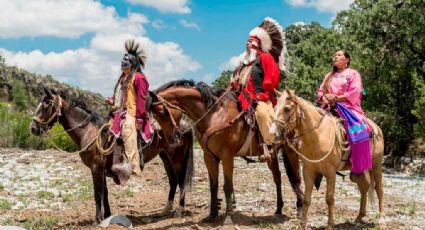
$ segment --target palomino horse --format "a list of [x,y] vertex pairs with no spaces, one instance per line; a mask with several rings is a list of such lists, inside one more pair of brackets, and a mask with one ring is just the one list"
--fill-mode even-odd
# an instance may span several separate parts
[[[345,132],[340,120],[305,100],[293,94],[293,92],[287,89],[280,96],[276,105],[274,121],[269,132],[278,136],[283,131],[283,137],[290,147],[299,154],[303,161],[303,176],[305,183],[305,189],[302,213],[301,226],[305,227],[307,219],[307,214],[311,199],[313,185],[324,176],[327,182],[326,201],[328,208],[328,229],[333,228],[334,222],[333,218],[334,198],[334,194],[337,170],[350,170],[351,166],[349,162],[341,169],[343,163],[341,162],[345,151],[343,140]],[[379,200],[379,212],[381,216],[384,214],[383,203],[382,163],[384,148],[383,135],[381,129],[373,122],[369,120],[369,124],[371,124],[375,134],[371,139],[372,157],[373,167],[369,172],[362,175],[356,182],[361,193],[360,210],[355,222],[360,222],[366,213],[367,191],[373,196],[373,185],[375,189]],[[296,131],[297,136],[292,138],[289,137],[285,134]]]
[[[239,110],[234,92],[213,88],[201,82],[195,85],[194,81],[178,80],[169,83],[159,88],[153,96],[153,101],[152,112],[158,116],[166,117],[166,113],[171,110],[177,110],[184,111],[188,117],[194,121],[197,136],[204,153],[204,159],[209,175],[211,202],[209,218],[210,220],[218,216],[218,201],[217,197],[218,187],[219,164],[222,160],[224,177],[224,188],[226,203],[226,213],[225,224],[232,224],[233,207],[232,203],[234,156],[258,156],[260,150],[259,146],[259,142],[257,138],[253,138],[250,149],[252,150],[237,154],[243,145],[249,132],[250,127],[245,122]],[[293,189],[297,197],[297,207],[301,208],[302,192],[300,188],[299,164],[297,156],[294,152],[292,155],[284,154],[284,161],[286,170]],[[281,216],[283,204],[281,186],[281,176],[279,168],[277,156],[273,154],[272,158],[268,165],[272,172],[277,192],[277,207],[276,214]]]
[[[96,218],[94,224],[98,223],[104,218],[110,217],[111,213],[108,198],[108,193],[106,181],[106,176],[112,176],[110,168],[113,162],[113,155],[121,155],[118,147],[114,154],[106,155],[102,155],[98,148],[93,144],[104,121],[100,116],[89,112],[80,107],[75,106],[58,95],[53,93],[49,89],[44,89],[45,93],[42,95],[33,120],[30,125],[31,132],[35,135],[45,135],[57,121],[61,124],[75,143],[79,146],[80,150],[79,154],[82,161],[91,171],[94,187],[94,195],[96,206]],[[193,172],[193,138],[190,128],[185,134],[180,136],[176,143],[169,143],[172,134],[167,135],[161,131],[154,138],[153,142],[150,146],[143,150],[144,162],[149,162],[153,158],[159,154],[169,179],[170,188],[167,205],[163,212],[167,212],[171,210],[178,183],[180,190],[180,196],[179,207],[177,215],[184,209],[185,199],[185,189],[186,185],[191,183]],[[113,179],[117,184],[117,177]],[[104,209],[102,217],[102,204]]]

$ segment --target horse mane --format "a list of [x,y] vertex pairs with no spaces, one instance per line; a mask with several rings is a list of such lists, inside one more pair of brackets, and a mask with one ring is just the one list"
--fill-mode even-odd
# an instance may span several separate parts
[[[158,93],[172,87],[176,87],[195,88],[201,95],[202,99],[205,103],[208,108],[211,108],[214,104],[217,98],[221,96],[225,91],[224,89],[210,86],[204,82],[200,82],[196,83],[195,82],[194,80],[188,80],[182,79],[184,80],[177,80],[169,82],[161,86],[157,89],[152,92],[157,93]],[[226,98],[233,101],[237,104],[237,99],[236,94],[232,91],[228,93],[227,93],[225,97]]]
[[83,116],[91,116],[90,122],[98,127],[100,127],[104,124],[106,119],[99,114],[94,112],[89,109],[88,109],[86,104],[81,102],[77,100],[71,100],[69,102],[72,107],[76,108],[79,114]]
[[177,80],[166,83],[155,90],[153,91],[155,94],[165,90],[169,88],[178,86],[189,87],[194,87],[195,85],[195,81],[193,80],[189,80],[183,79],[181,80]]

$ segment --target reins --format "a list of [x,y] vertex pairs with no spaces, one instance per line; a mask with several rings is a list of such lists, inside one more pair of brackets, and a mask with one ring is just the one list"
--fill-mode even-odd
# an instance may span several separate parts
[[[102,155],[109,155],[112,151],[116,143],[116,139],[115,137],[109,148],[103,149],[101,145],[102,142],[101,137],[101,133],[106,126],[110,125],[109,123],[105,123],[99,130],[96,136],[86,145],[82,149],[71,153],[79,154],[86,151],[91,146],[96,142],[97,147],[99,151]],[[55,118],[57,119],[55,123],[58,121],[60,116],[62,116],[61,110],[62,108],[62,101],[61,96],[53,95],[54,99],[53,102],[54,110],[55,112],[51,115],[47,121],[44,121],[35,115],[32,119],[44,127],[49,125]],[[93,115],[91,113],[88,117],[74,127],[60,132],[54,135],[50,135],[47,130],[45,135],[41,136],[49,140],[52,145],[59,151],[63,152],[68,153],[60,148],[53,142],[52,138],[53,138],[76,129],[86,126],[90,121]],[[57,97],[57,106],[55,100]]]
[[[318,163],[322,161],[328,157],[334,148],[335,146],[335,142],[338,142],[340,148],[344,151],[348,150],[348,148],[344,147],[344,144],[341,138],[338,133],[339,128],[338,126],[339,122],[335,123],[335,128],[332,146],[330,148],[326,154],[322,157],[321,158],[316,160],[310,159],[307,157],[302,153],[292,144],[291,140],[295,140],[311,132],[320,127],[326,115],[322,114],[322,116],[318,122],[312,127],[308,129],[308,130],[294,137],[289,139],[285,132],[283,135],[284,138],[289,147],[300,156],[300,157],[308,162],[313,163]],[[276,124],[282,128],[286,128],[289,124],[299,121],[303,118],[297,113],[294,119],[290,119],[286,122],[282,120],[277,119],[273,119],[273,120]],[[299,104],[298,103],[294,102],[297,106],[298,108]]]
[[[224,97],[231,89],[231,87],[228,87],[222,95],[216,99],[213,105],[198,119],[194,122],[193,122],[191,126],[194,128],[196,127],[199,122],[205,118]],[[185,111],[181,108],[178,106],[173,104],[162,97],[158,95],[156,95],[160,102],[158,103],[162,103],[165,106],[167,110],[169,110],[168,106],[178,110],[187,115],[186,111]],[[171,114],[170,113],[170,118],[172,122],[175,129],[179,130],[179,128],[175,120]],[[152,103],[155,104],[157,103]]]

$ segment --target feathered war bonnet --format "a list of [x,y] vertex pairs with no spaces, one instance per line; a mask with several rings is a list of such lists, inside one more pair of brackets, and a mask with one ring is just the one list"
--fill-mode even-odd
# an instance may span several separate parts
[[141,46],[139,42],[134,39],[127,39],[125,42],[124,46],[127,53],[125,54],[121,63],[121,68],[127,68],[131,66],[139,71],[143,68],[145,68],[146,61],[147,57],[145,52]]
[[281,70],[286,71],[288,63],[286,59],[287,57],[286,42],[285,33],[283,27],[279,25],[277,21],[267,16],[260,25],[252,30],[249,34],[249,36],[259,39],[261,44],[261,50],[271,54]]

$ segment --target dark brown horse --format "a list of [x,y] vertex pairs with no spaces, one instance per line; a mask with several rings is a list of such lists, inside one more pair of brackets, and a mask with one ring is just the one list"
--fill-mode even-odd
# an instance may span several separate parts
[[[102,155],[94,142],[104,121],[100,116],[73,104],[47,89],[44,89],[45,93],[42,95],[33,120],[30,125],[31,132],[35,135],[45,135],[57,121],[62,125],[69,135],[82,151],[79,154],[82,161],[91,171],[94,187],[94,195],[96,206],[96,216],[95,223],[99,223],[104,218],[110,217],[111,213],[108,198],[108,193],[106,181],[106,176],[113,176],[110,170],[113,160],[113,155],[120,154],[120,145],[111,155]],[[176,142],[170,143],[173,139],[172,133],[167,135],[162,131],[155,135],[153,142],[150,146],[143,150],[143,154],[144,162],[148,162],[156,156],[159,155],[164,164],[165,169],[169,180],[170,188],[167,205],[163,212],[171,211],[177,186],[178,185],[180,189],[180,197],[178,215],[184,209],[185,201],[185,191],[186,185],[190,184],[193,176],[193,138],[191,130],[186,128],[187,132],[177,138]],[[102,216],[102,204],[104,209]]]
[[[225,224],[231,224],[232,220],[233,208],[232,204],[234,156],[256,156],[261,151],[259,147],[259,142],[257,138],[253,138],[249,150],[242,153],[239,152],[249,132],[250,127],[245,122],[239,110],[236,98],[234,93],[230,91],[226,91],[210,87],[204,83],[195,84],[193,81],[179,80],[167,84],[159,88],[153,96],[153,101],[152,112],[158,116],[164,116],[170,110],[175,110],[184,111],[195,123],[198,139],[204,152],[204,160],[209,174],[211,202],[209,220],[218,216],[218,201],[217,197],[218,189],[219,163],[222,162],[224,175],[224,189],[226,201],[226,215]],[[297,197],[297,210],[300,211],[302,198],[302,192],[300,186],[299,164],[297,155],[292,152],[283,155],[285,167],[292,187]],[[281,173],[279,169],[277,153],[267,164],[272,172],[277,192],[277,207],[276,214],[282,214],[283,203],[281,185]]]

